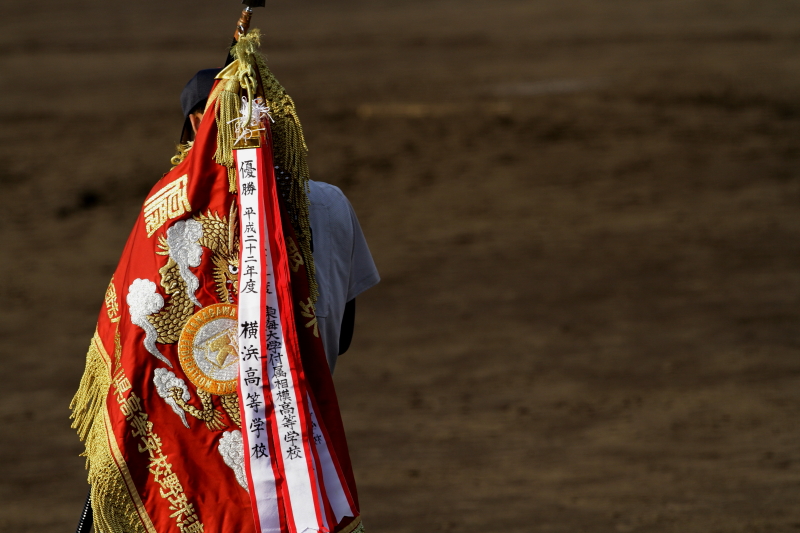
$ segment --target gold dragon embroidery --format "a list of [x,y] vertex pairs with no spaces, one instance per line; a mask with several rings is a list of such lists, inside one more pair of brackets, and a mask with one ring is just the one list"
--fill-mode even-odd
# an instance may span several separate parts
[[234,303],[234,297],[238,291],[239,245],[238,218],[236,207],[232,205],[228,218],[220,217],[215,213],[209,213],[195,217],[203,225],[203,236],[199,243],[213,252],[212,259],[214,266],[214,277],[217,294],[221,303]]
[[[194,219],[202,225],[203,235],[197,243],[210,251],[216,293],[221,303],[233,303],[238,292],[239,247],[238,214],[234,203],[227,217],[209,210],[206,214],[195,215]],[[172,344],[178,342],[183,328],[194,313],[195,305],[188,296],[186,283],[180,275],[179,266],[171,257],[159,271],[161,278],[161,286],[169,297],[166,304],[162,310],[148,317],[158,333],[157,343]],[[212,430],[218,430],[225,426],[220,412],[214,408],[212,401],[213,394],[199,389],[196,390],[202,409],[192,406],[183,399],[181,389],[174,388],[170,391],[176,404],[187,413],[202,421]],[[219,396],[222,406],[236,425],[240,427],[240,417],[237,393]],[[162,234],[159,238],[157,254],[170,256],[170,249],[166,238]],[[218,341],[232,346],[218,346],[214,348],[221,354],[229,355],[236,345],[225,338]],[[224,360],[216,363],[222,366]]]

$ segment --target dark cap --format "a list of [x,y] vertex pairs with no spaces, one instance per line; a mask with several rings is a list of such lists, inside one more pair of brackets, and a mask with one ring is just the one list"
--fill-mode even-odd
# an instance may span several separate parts
[[195,74],[193,78],[187,83],[182,92],[180,98],[183,114],[185,118],[200,104],[204,103],[207,99],[214,84],[216,75],[222,70],[217,68],[201,70]]
[[201,70],[195,74],[193,78],[187,83],[182,92],[180,98],[183,114],[185,119],[180,142],[183,143],[192,138],[191,135],[191,127],[188,116],[200,106],[204,106],[207,100],[215,81],[215,77],[222,70],[217,68]]

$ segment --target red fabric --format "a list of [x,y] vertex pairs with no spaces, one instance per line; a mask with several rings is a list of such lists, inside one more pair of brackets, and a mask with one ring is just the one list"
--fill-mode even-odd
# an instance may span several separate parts
[[[248,493],[238,484],[232,471],[223,461],[217,448],[224,432],[239,428],[222,408],[219,396],[212,396],[212,405],[222,413],[226,428],[211,431],[202,421],[187,415],[190,428],[185,427],[180,418],[157,392],[153,383],[154,369],[168,367],[144,348],[144,329],[132,323],[126,299],[130,285],[138,278],[153,281],[168,307],[171,296],[161,287],[159,270],[168,262],[169,256],[159,254],[159,240],[174,222],[210,213],[227,218],[238,197],[228,192],[227,169],[214,162],[217,129],[211,112],[201,124],[194,146],[183,162],[164,176],[153,188],[147,198],[184,176],[188,176],[187,195],[191,211],[167,221],[148,238],[142,210],[128,240],[113,278],[119,310],[119,321],[112,321],[105,305],[98,320],[98,333],[105,350],[112,355],[112,376],[128,378],[130,390],[113,385],[107,399],[107,412],[117,445],[146,511],[158,532],[178,531],[180,520],[186,528],[196,521],[202,523],[206,532],[248,533],[255,530]],[[298,343],[303,365],[303,376],[315,400],[318,416],[323,420],[347,487],[356,501],[356,490],[337,400],[320,340],[308,329],[289,322],[295,333],[285,337]],[[149,469],[153,450],[147,450],[147,442],[152,443],[152,433],[160,438],[160,449],[183,490],[186,502],[192,505],[196,518],[175,512],[184,500],[180,493],[170,494],[162,476],[160,484]],[[293,274],[285,263],[277,265],[283,275],[291,278],[291,289],[281,301],[288,311],[284,316],[297,316],[298,324],[302,323],[297,303],[308,299],[308,286],[303,268]],[[201,284],[195,295],[204,307],[221,302],[215,288],[213,264],[205,248],[201,264],[191,269]],[[173,366],[168,369],[185,382],[192,397],[187,403],[202,409],[195,387],[181,368],[177,343],[155,345]],[[276,247],[285,247],[283,234],[276,233],[269,236]],[[151,434],[136,434],[143,421],[152,423]],[[281,209],[282,229],[291,237],[291,227],[286,221],[285,209]],[[274,173],[269,172],[270,193],[276,197]],[[135,397],[141,398],[141,409],[135,410],[126,407],[135,404]],[[117,334],[119,343],[114,356]],[[201,309],[195,306],[193,314]]]
[[[351,504],[355,509],[359,509],[357,492],[340,410],[332,378],[327,362],[321,338],[313,335],[307,328],[301,328],[304,330],[298,339],[300,352],[308,386],[314,393],[314,410],[320,418],[327,433],[326,438],[334,450],[339,462],[339,466],[353,501]],[[293,272],[289,269],[295,301],[307,302],[309,298],[309,290],[305,265],[300,265],[297,272]],[[297,239],[288,218],[286,209],[282,208],[283,227],[288,238]],[[308,319],[301,315],[301,307],[294,305],[295,324],[301,324]]]
[[[281,311],[281,316],[295,318],[284,323],[284,336],[289,354],[300,353],[301,365],[295,375],[295,383],[300,384],[299,388],[309,390],[313,407],[334,457],[352,508],[358,510],[357,494],[340,412],[332,378],[329,369],[320,336],[313,334],[319,329],[304,327],[310,318],[301,315],[302,309],[300,303],[310,303],[310,295],[305,264],[299,265],[296,272],[291,269],[287,260],[286,239],[291,239],[297,244],[297,238],[288,219],[287,211],[277,190],[271,153],[265,148],[262,156],[264,164],[259,167],[266,169],[267,202],[278,209],[266,209],[272,216],[267,225],[273,229],[269,235]],[[309,462],[312,458],[311,447],[306,442],[305,457]],[[307,428],[307,434],[311,434],[310,420],[301,420]]]

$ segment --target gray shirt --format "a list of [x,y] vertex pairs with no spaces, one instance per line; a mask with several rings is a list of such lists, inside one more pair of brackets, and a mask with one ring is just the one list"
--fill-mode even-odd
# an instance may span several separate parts
[[378,283],[380,278],[355,213],[350,203],[338,187],[323,182],[309,181],[309,212],[313,243],[313,254],[319,291],[316,312],[321,337],[330,368],[332,373],[337,361],[342,320],[346,303]]

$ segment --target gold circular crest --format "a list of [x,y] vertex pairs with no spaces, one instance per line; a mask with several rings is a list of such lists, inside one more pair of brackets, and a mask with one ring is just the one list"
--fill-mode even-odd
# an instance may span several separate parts
[[226,395],[236,391],[238,371],[237,306],[230,304],[214,304],[202,309],[191,317],[181,331],[178,347],[180,363],[186,375],[197,388],[215,395]]

